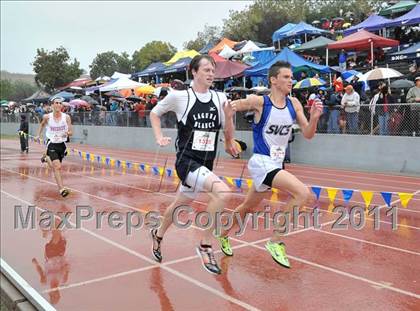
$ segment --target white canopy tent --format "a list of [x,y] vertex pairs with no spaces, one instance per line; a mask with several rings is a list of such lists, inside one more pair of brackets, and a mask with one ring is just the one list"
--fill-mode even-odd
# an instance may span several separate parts
[[219,54],[219,56],[224,57],[222,58],[228,59],[233,56],[237,54],[237,52],[233,50],[233,49],[226,45],[225,44],[222,50]]
[[248,40],[246,44],[237,52],[240,53],[249,53],[257,51],[261,51],[262,49],[256,45],[253,41],[249,40]]
[[110,77],[113,79],[125,78],[129,79],[131,76],[131,74],[125,74],[118,72],[114,72],[112,76]]
[[146,84],[134,81],[127,78],[120,78],[114,82],[100,88],[100,92],[117,91],[117,90],[126,89],[131,89],[143,86]]

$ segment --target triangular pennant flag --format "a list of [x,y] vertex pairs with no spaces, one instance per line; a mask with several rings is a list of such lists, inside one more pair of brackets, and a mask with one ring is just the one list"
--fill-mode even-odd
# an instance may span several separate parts
[[236,187],[240,189],[242,184],[242,180],[239,178],[238,178],[234,180],[235,182]]
[[106,164],[109,165],[110,165],[110,158],[106,157]]
[[86,160],[88,160],[89,162],[90,158],[90,154],[88,153],[86,153]]
[[140,168],[144,173],[145,171],[145,165],[144,164],[140,164]]
[[173,170],[175,183],[176,182],[178,182],[176,181],[180,179],[178,175],[176,170]]
[[121,165],[124,170],[126,167],[126,161],[122,160],[124,161],[121,161]]
[[277,189],[272,188],[271,191],[272,189],[272,194],[270,200],[273,201],[278,201],[278,193]]
[[399,197],[401,201],[401,205],[405,208],[407,207],[408,203],[412,198],[414,194],[412,193],[398,193]]
[[137,172],[139,169],[139,163],[135,163],[134,162],[133,167],[134,172]]
[[159,167],[158,169],[159,173],[159,176],[162,176],[164,172],[164,168],[163,167]]
[[131,163],[130,162],[126,162],[127,169],[130,169],[131,165]]
[[246,181],[248,188],[251,188],[253,183],[253,180],[251,179],[246,179]]
[[168,178],[169,177],[173,176],[172,175],[172,170],[168,168],[166,170]]
[[86,153],[84,152],[82,152],[82,159],[85,160],[86,158]]
[[158,167],[157,166],[153,166],[152,168],[153,172],[154,175],[158,175],[159,173]]
[[81,158],[82,156],[82,152],[80,150],[78,153]]
[[274,193],[278,193],[278,189],[274,188],[271,188],[272,192]]
[[224,180],[224,176],[219,176],[219,179],[223,181]]
[[354,191],[352,190],[346,189],[342,189],[343,198],[346,203],[348,203],[352,197]]
[[101,159],[101,156],[98,155],[96,158],[97,158],[97,162],[100,163]]
[[112,167],[116,166],[115,165],[115,159],[111,158],[110,161],[111,168]]
[[317,200],[319,200],[320,195],[322,188],[320,187],[312,186],[311,188],[312,190],[316,196]]
[[230,185],[234,185],[233,179],[230,177],[225,177],[225,178]]
[[390,207],[391,203],[392,193],[388,192],[381,192],[381,194],[384,200],[388,207]]
[[334,188],[327,188],[327,191],[330,202],[333,203],[335,199],[338,189]]
[[366,207],[368,208],[372,200],[373,196],[373,192],[371,191],[361,191],[361,194],[364,200]]
[[121,161],[119,160],[116,161],[116,166],[119,167],[121,166]]
[[145,165],[145,171],[147,174],[150,170],[150,165],[146,164]]

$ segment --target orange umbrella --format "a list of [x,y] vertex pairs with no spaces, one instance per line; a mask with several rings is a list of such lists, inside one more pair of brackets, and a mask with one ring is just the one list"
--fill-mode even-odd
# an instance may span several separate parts
[[146,86],[142,86],[135,89],[135,92],[137,96],[143,95],[147,95],[152,94],[154,93],[155,89],[153,86],[149,85],[144,85]]

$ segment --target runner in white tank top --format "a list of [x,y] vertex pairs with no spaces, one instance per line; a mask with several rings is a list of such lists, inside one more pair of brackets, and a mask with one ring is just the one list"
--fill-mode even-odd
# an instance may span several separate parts
[[[289,212],[292,207],[302,207],[308,198],[310,193],[309,189],[293,175],[282,168],[286,147],[292,130],[292,126],[295,121],[299,124],[302,133],[305,138],[310,139],[315,135],[317,124],[322,112],[322,103],[317,101],[311,108],[309,123],[305,116],[302,106],[297,99],[288,97],[292,89],[292,73],[290,64],[280,61],[271,66],[268,76],[271,87],[271,95],[263,97],[252,95],[245,99],[231,102],[232,108],[237,111],[251,111],[255,113],[253,125],[254,149],[254,154],[249,161],[248,165],[249,171],[253,179],[253,185],[249,190],[244,202],[236,208],[235,212],[244,217],[253,208],[257,206],[265,197],[266,189],[275,188],[289,193],[292,197],[286,207],[284,212]],[[285,250],[285,245],[281,241],[282,233],[277,226],[270,241],[265,246],[275,261],[288,269],[290,265]],[[229,231],[225,231],[219,238],[222,250],[227,255],[233,255],[227,235]],[[236,216],[232,220],[236,223]]]
[[53,98],[52,107],[54,112],[44,115],[38,131],[36,139],[38,140],[44,127],[46,127],[47,147],[46,152],[41,159],[41,162],[47,162],[49,166],[53,170],[56,182],[61,196],[65,197],[69,194],[69,190],[64,187],[63,184],[61,174],[61,163],[67,152],[65,143],[72,134],[72,126],[70,116],[62,112],[61,113],[63,98]]

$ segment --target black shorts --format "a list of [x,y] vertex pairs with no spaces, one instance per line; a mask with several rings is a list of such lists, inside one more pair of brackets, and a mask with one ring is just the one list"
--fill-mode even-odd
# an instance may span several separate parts
[[178,152],[176,160],[175,167],[177,174],[181,181],[184,186],[190,187],[189,185],[185,184],[185,181],[189,173],[194,171],[202,166],[208,167],[207,168],[211,171],[213,170],[213,166],[214,160],[206,160],[194,159],[188,156],[179,154]]
[[[275,176],[278,172],[282,170],[283,169],[277,168],[279,169],[275,169],[268,173],[267,174],[263,182],[263,184],[271,188],[272,188],[272,183]],[[283,164],[283,168],[284,170],[284,166]]]
[[46,154],[48,155],[51,160],[51,161],[58,160],[61,162],[62,162],[62,160],[67,154],[66,146],[64,142],[62,143],[53,143],[49,142],[47,146],[47,150]]

